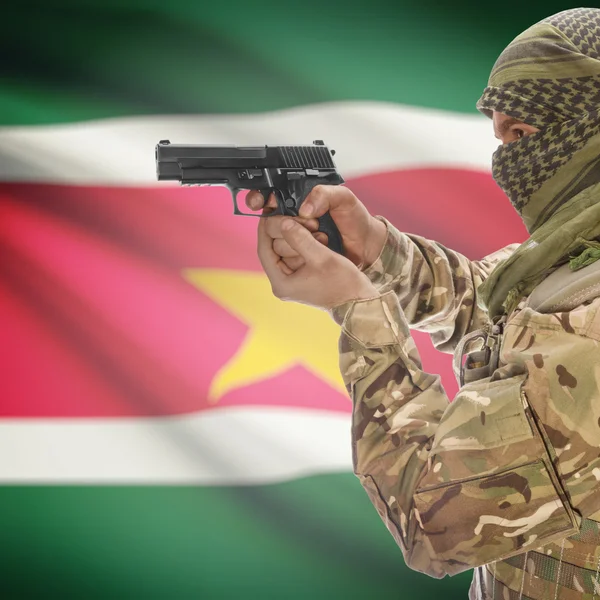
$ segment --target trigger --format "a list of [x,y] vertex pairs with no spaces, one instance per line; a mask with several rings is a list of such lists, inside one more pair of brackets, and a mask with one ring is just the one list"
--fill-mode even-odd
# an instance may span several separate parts
[[263,196],[264,204],[263,206],[266,206],[269,200],[269,197],[272,192],[273,191],[269,188],[267,189],[259,190]]
[[[283,204],[282,206],[283,199],[279,191],[275,188],[268,188],[260,190],[264,200],[264,205],[266,212],[270,215],[278,215],[285,214],[283,210]],[[271,194],[275,195],[276,206],[274,207],[268,205]]]

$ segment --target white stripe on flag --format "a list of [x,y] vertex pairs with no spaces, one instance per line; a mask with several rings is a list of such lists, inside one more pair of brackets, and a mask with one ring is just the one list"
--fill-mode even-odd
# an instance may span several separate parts
[[0,483],[123,484],[166,484],[235,485],[272,483],[314,474],[351,471],[350,414],[303,409],[259,407],[245,408],[226,407],[191,415],[163,418],[95,419],[13,419],[0,421]]
[[111,185],[152,185],[156,183],[154,148],[159,139],[169,139],[174,143],[256,145],[310,144],[314,139],[322,139],[332,148],[337,149],[336,163],[344,178],[391,170],[434,166],[489,170],[491,154],[499,142],[493,138],[491,121],[480,115],[470,115],[378,102],[340,102],[305,106],[276,112],[236,115],[155,116],[98,120],[59,125],[0,127],[0,180],[11,181]]

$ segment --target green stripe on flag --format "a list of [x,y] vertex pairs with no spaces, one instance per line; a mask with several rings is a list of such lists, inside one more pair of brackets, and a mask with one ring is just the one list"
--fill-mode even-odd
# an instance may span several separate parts
[[261,112],[319,102],[346,100],[377,100],[472,113],[495,59],[504,46],[524,28],[551,13],[565,8],[564,2],[520,3],[518,11],[479,4],[416,3],[377,0],[337,2],[304,1],[296,5],[278,2],[247,3],[242,1],[209,3],[172,0],[168,2],[116,3],[93,0],[84,3],[52,2],[32,8],[29,2],[11,7],[9,23],[0,39],[0,55],[6,56],[0,91],[0,124],[42,124],[138,114]]
[[406,568],[401,554],[353,475],[345,474],[312,477],[282,484],[254,487],[6,487],[0,489],[0,512],[2,583],[3,597],[26,598],[36,597],[101,599],[114,598],[187,598],[208,599],[250,598],[295,600],[389,598],[420,600],[466,598],[471,572],[448,579],[434,580]]

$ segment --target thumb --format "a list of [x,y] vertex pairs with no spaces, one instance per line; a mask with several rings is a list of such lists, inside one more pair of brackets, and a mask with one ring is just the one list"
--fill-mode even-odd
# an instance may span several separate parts
[[320,242],[316,240],[308,229],[300,225],[291,219],[283,219],[281,225],[281,229],[283,237],[293,250],[295,250],[307,263],[313,261],[318,260],[328,250]]
[[317,218],[330,211],[334,211],[339,208],[351,202],[353,194],[346,187],[335,185],[325,185],[321,184],[314,187],[300,207],[299,211],[299,215],[306,218]]

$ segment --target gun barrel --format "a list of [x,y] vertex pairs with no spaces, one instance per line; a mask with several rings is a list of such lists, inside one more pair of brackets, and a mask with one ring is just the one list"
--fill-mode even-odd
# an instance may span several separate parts
[[157,179],[162,180],[182,180],[183,171],[191,169],[218,169],[237,168],[246,169],[250,168],[259,169],[269,168],[282,169],[306,169],[335,170],[332,154],[328,147],[321,144],[317,144],[310,146],[260,146],[256,147],[171,144],[167,141],[162,141],[157,144],[155,153],[156,159]]

